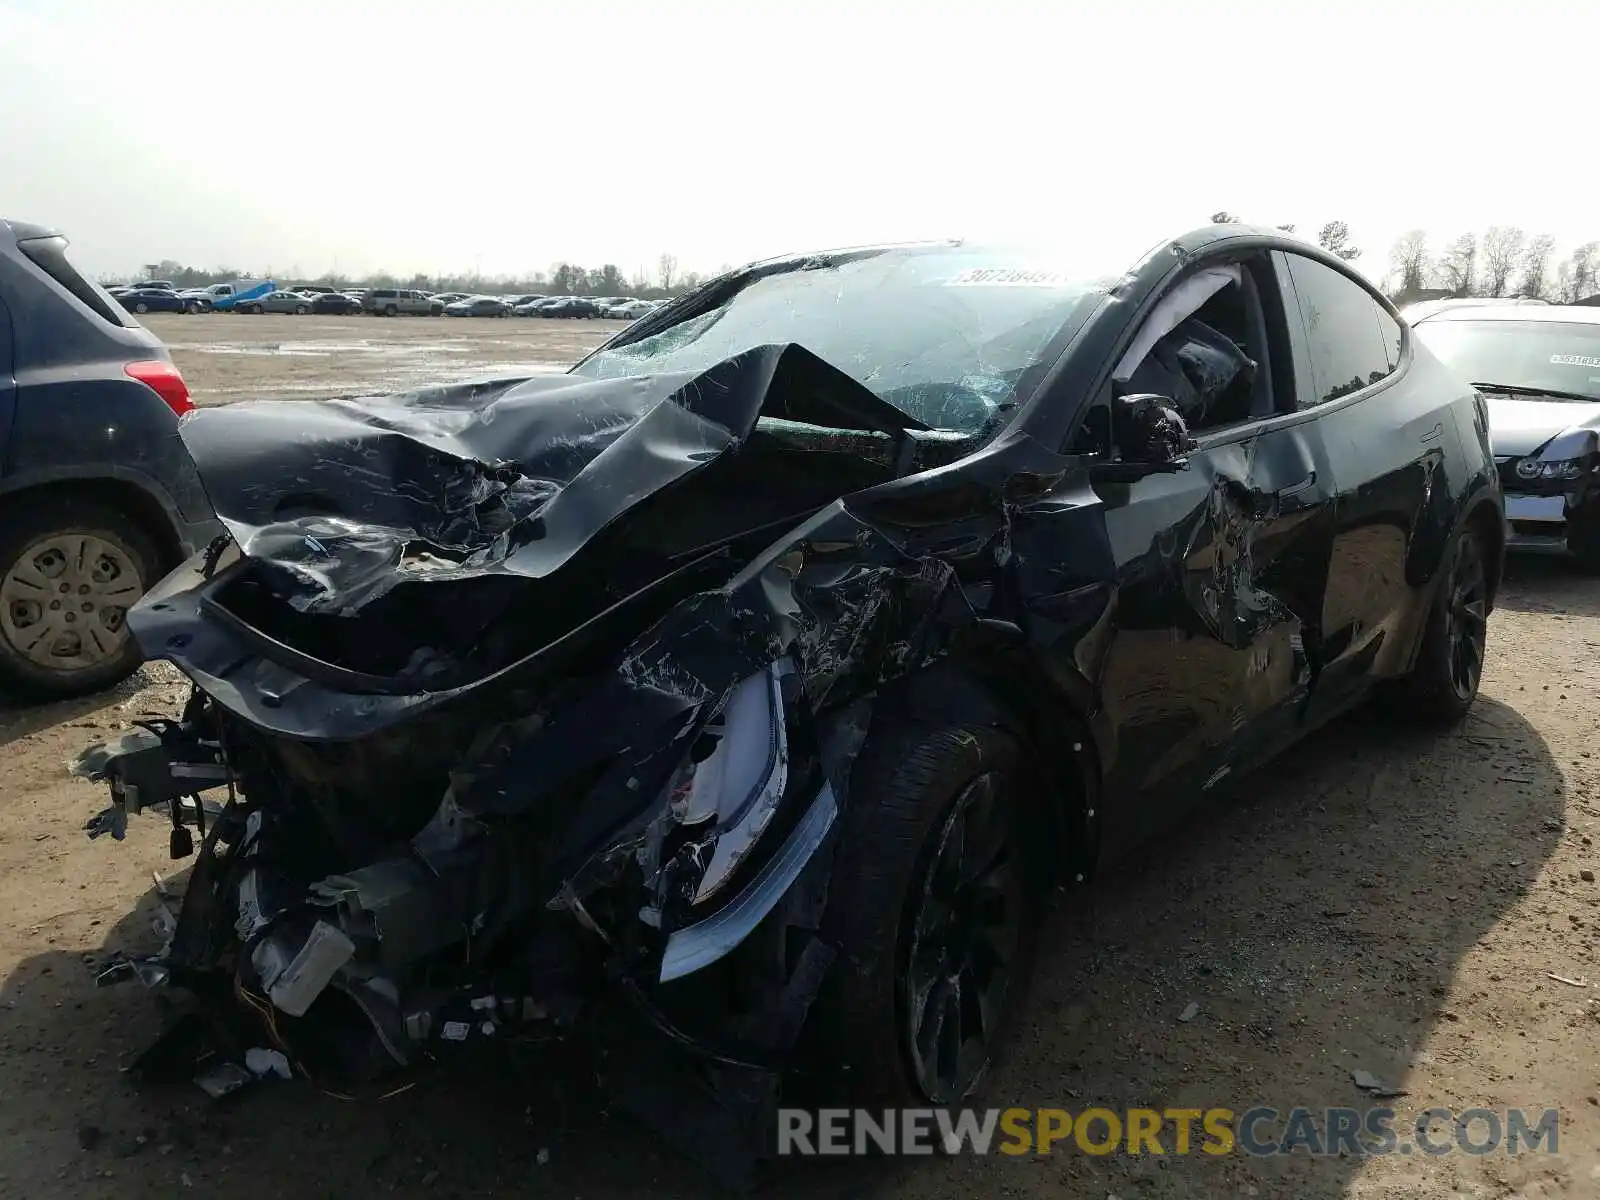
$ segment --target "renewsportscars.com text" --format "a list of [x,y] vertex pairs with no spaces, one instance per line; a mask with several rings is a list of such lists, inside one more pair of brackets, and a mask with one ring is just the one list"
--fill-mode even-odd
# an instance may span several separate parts
[[1557,1110],[1427,1108],[1405,1116],[1390,1108],[1294,1108],[1284,1112],[1266,1106],[1239,1111],[1225,1108],[1114,1109],[866,1109],[778,1110],[777,1150],[780,1155],[961,1154],[1027,1155],[1072,1152],[1094,1155],[1275,1155],[1350,1156],[1558,1153],[1560,1119]]

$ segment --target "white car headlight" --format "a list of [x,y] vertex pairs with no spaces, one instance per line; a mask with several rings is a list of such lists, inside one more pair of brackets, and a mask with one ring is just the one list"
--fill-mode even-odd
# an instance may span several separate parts
[[668,784],[666,801],[671,817],[691,835],[704,868],[693,893],[694,904],[703,903],[721,889],[749,854],[776,814],[788,782],[789,748],[781,681],[794,670],[788,660],[781,660],[737,684],[698,741],[700,756],[687,759]]

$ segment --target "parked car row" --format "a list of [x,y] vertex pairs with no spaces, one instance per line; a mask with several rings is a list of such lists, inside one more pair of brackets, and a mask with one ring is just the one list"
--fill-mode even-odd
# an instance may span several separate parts
[[503,296],[454,292],[432,293],[417,289],[388,288],[336,290],[326,285],[306,285],[279,289],[270,281],[243,280],[180,291],[169,281],[153,280],[106,289],[125,309],[140,315],[151,312],[199,313],[213,311],[292,315],[365,313],[393,317],[402,316],[602,318],[632,321],[657,309],[658,302],[627,297],[585,297],[530,294]]

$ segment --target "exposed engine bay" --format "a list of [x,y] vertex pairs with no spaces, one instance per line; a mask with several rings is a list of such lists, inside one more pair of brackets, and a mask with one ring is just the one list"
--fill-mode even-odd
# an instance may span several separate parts
[[597,993],[623,994],[659,1030],[710,1067],[778,1079],[835,952],[819,933],[837,817],[881,687],[936,658],[953,632],[977,624],[949,554],[983,549],[1003,525],[1000,497],[964,480],[920,497],[885,495],[877,522],[839,502],[970,453],[974,437],[926,429],[798,346],[761,347],[696,376],[609,380],[537,379],[368,400],[243,404],[195,413],[182,429],[230,536],[153,588],[129,619],[147,657],[172,660],[196,685],[184,713],[86,749],[74,772],[109,785],[112,803],[88,828],[120,840],[130,816],[150,810],[170,819],[172,857],[195,859],[183,906],[160,954],[116,963],[107,974],[184,988],[225,1019],[236,1052],[260,1041],[308,1076],[358,1082],[530,1026],[569,1026]]

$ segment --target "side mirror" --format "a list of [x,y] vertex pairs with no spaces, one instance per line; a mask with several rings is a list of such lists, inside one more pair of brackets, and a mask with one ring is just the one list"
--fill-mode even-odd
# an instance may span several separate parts
[[1114,444],[1120,460],[1097,465],[1091,472],[1094,478],[1111,482],[1129,482],[1157,473],[1174,473],[1188,468],[1187,454],[1198,445],[1189,434],[1186,423],[1172,399],[1157,394],[1133,394],[1116,397],[1112,417]]

